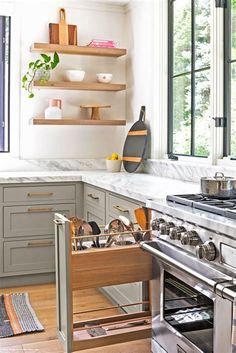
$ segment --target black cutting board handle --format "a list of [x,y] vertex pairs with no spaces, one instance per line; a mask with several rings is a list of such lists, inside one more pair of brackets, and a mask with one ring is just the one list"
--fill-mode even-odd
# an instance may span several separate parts
[[145,121],[145,117],[146,107],[145,106],[141,106],[139,118],[139,121]]

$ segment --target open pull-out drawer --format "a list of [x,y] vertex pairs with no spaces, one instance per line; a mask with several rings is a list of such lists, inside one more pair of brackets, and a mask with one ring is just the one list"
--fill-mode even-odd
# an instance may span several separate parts
[[[77,314],[73,308],[73,291],[82,291],[87,289],[119,284],[138,282],[145,282],[151,280],[152,276],[152,260],[150,255],[142,251],[138,245],[121,246],[112,248],[97,249],[75,252],[71,250],[71,243],[69,231],[69,221],[64,217],[57,214],[55,222],[56,240],[57,287],[58,311],[58,333],[66,353],[124,342],[151,337],[151,317],[149,304],[147,298],[142,302],[134,304],[142,304],[143,310],[130,314],[120,313],[117,309],[117,314],[110,316],[103,317],[103,307],[94,311],[100,311],[95,319],[75,321],[73,319]],[[106,333],[95,337],[91,337],[88,332],[88,326],[95,329],[102,328]]]

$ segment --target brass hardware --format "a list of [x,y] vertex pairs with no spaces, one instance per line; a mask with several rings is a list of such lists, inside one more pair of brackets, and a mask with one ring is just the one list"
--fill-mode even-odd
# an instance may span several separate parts
[[26,211],[31,212],[51,212],[53,209],[53,207],[49,208],[28,208],[28,210]]
[[129,210],[127,209],[125,209],[117,205],[113,205],[113,208],[121,212],[126,213],[124,212],[129,212]]
[[99,200],[99,197],[97,196],[92,195],[94,194],[88,194],[88,198],[89,197],[95,200]]
[[52,245],[55,243],[52,241],[47,241],[43,242],[44,241],[40,242],[30,242],[26,245],[29,246],[41,246]]
[[37,192],[39,193],[35,192],[30,192],[26,195],[29,197],[36,197],[40,196],[38,197],[48,196],[52,196],[53,194],[53,192]]

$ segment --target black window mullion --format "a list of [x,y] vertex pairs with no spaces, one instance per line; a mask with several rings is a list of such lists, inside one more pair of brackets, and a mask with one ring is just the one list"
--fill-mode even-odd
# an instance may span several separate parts
[[224,10],[224,115],[227,119],[227,125],[223,132],[223,156],[227,156],[230,155],[231,145],[231,64],[236,61],[231,59],[231,0],[227,0],[227,5]]
[[194,0],[192,0],[191,7],[191,39],[192,43],[191,50],[191,150],[190,154],[194,157],[195,151],[195,13]]
[[173,153],[173,77],[173,38],[174,34],[173,31],[174,25],[173,6],[173,2],[174,1],[170,0],[168,2],[168,40],[168,72],[168,132],[167,130],[168,137],[167,135],[168,141],[167,152],[169,153]]

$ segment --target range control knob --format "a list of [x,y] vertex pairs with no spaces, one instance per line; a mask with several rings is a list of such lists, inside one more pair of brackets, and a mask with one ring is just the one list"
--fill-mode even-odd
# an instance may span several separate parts
[[181,239],[181,235],[183,232],[187,232],[186,231],[185,227],[181,226],[177,226],[173,228],[170,231],[170,239],[175,240],[179,240]]
[[172,222],[167,222],[160,225],[160,230],[161,234],[169,235],[170,231],[171,228],[175,227],[175,224]]
[[214,261],[217,256],[217,251],[215,246],[213,242],[211,241],[207,241],[203,244],[201,244],[196,247],[196,254],[199,259],[205,259],[209,261]]
[[188,245],[195,246],[202,242],[198,234],[195,230],[191,230],[186,232],[181,235],[181,243],[184,245]]
[[160,229],[160,225],[166,222],[165,221],[163,218],[156,218],[151,221],[151,226],[152,230],[156,230],[159,231]]

